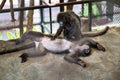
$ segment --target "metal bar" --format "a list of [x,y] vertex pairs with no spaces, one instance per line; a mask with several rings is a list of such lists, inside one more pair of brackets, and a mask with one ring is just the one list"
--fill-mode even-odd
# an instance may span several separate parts
[[[43,8],[40,8],[40,13],[41,23],[40,21],[41,29],[42,33],[44,33],[44,26],[42,24],[44,21],[44,17]],[[42,0],[40,0],[40,5],[42,5]]]
[[92,2],[89,2],[88,5],[88,10],[89,8],[88,12],[89,10],[88,17],[88,27],[89,31],[91,31],[92,21]]
[[84,16],[84,4],[82,4],[82,16]]
[[[60,6],[60,10],[61,12],[64,11],[64,6]],[[60,0],[60,3],[63,3],[64,1],[65,0]]]
[[[49,11],[50,21],[50,32],[52,35],[52,12],[51,7],[49,7]],[[51,3],[51,0],[49,0],[49,3]]]
[[[96,2],[107,1],[105,0],[91,0],[89,1],[77,1],[65,3],[59,3],[54,5],[48,6],[50,5],[43,5],[30,7],[26,7],[18,8],[14,8],[14,11],[29,10],[37,9],[44,8],[55,7],[60,6],[69,5],[76,4],[80,4],[92,2]],[[10,12],[10,9],[2,9],[4,10],[0,10],[0,13]]]

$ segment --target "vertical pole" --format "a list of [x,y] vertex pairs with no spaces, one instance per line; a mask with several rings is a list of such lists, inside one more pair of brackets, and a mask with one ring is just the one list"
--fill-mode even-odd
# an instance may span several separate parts
[[[50,34],[52,34],[52,12],[51,7],[49,7],[49,11],[50,21]],[[51,0],[49,0],[49,3],[51,3]]]
[[84,16],[84,3],[82,3],[82,16]]
[[14,14],[13,5],[13,0],[9,0],[10,4],[10,9],[11,15],[12,21],[11,19],[12,22],[16,21]]
[[[43,12],[44,14],[43,10],[44,12],[43,8],[40,8],[40,16],[41,20],[40,24],[42,33],[44,33],[44,26],[43,25],[44,21],[44,17]],[[40,5],[42,5],[42,0],[40,0]]]
[[[64,11],[64,6],[60,6],[60,10],[61,12]],[[60,3],[63,3],[64,1],[65,0],[60,0]]]
[[6,2],[6,0],[3,0],[0,5],[0,9],[1,11],[4,6]]
[[88,28],[90,32],[91,31],[92,21],[92,2],[89,2],[88,5],[88,10],[89,8],[88,12],[89,10],[88,17],[88,26],[89,24]]
[[[20,33],[20,37],[23,33],[23,27],[24,15],[24,11],[22,11],[24,10],[20,11],[19,20],[20,18],[19,23]],[[20,0],[20,7],[24,7],[24,0]]]

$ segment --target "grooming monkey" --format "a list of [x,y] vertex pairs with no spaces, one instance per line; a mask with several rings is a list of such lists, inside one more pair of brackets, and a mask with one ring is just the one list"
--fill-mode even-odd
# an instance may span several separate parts
[[[99,43],[87,38],[83,38],[80,40],[72,42],[65,39],[58,39],[52,40],[48,37],[42,37],[38,39],[39,43],[37,46],[33,45],[35,48],[35,49],[34,53],[24,53],[20,56],[22,59],[21,63],[22,61],[22,63],[27,61],[27,58],[29,58],[41,56],[45,55],[47,52],[51,52],[53,53],[60,54],[67,53],[64,57],[65,60],[69,62],[77,64],[83,67],[86,67],[86,63],[79,58],[81,56],[89,56],[91,52],[91,48],[95,48],[102,51],[105,51],[105,48],[101,45]],[[0,55],[8,53],[22,50],[26,48],[26,50],[29,45],[24,45],[24,46],[17,48],[5,51],[1,51],[0,54]]]
[[58,22],[60,26],[57,31],[54,37],[52,38],[53,40],[58,37],[61,33],[63,30],[63,34],[64,38],[66,38],[68,40],[78,40],[84,37],[93,37],[102,35],[107,32],[109,27],[107,27],[103,30],[99,32],[94,33],[90,32],[89,33],[87,32],[81,32],[81,21],[79,16],[77,15],[72,11],[68,11],[66,12],[60,12],[57,16],[57,22]]

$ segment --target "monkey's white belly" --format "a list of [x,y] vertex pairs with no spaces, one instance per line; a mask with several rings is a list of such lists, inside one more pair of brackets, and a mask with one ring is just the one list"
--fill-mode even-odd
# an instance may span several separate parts
[[60,39],[50,40],[50,38],[43,38],[41,42],[44,47],[45,48],[50,51],[55,52],[60,52],[65,51],[69,49],[72,43],[71,42],[64,39]]

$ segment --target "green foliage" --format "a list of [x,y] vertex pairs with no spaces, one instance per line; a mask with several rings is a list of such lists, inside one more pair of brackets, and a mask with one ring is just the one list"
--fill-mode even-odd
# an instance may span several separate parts
[[[98,16],[96,15],[100,15],[100,12],[97,6],[99,4],[93,3],[92,6],[92,11],[93,15]],[[89,12],[88,8],[88,4],[85,4],[84,10],[83,14],[84,12],[83,16],[87,17]],[[99,19],[100,19],[100,17],[96,18]],[[81,17],[81,12],[80,15]]]
[[97,4],[93,4],[92,8],[94,16],[95,15],[100,15],[100,12],[98,8],[97,9]]
[[[12,30],[6,31],[6,36],[7,34],[8,39],[16,39],[20,37],[20,32],[18,28]],[[0,33],[0,38],[2,41],[2,36],[3,36],[1,32]],[[32,29],[35,31],[39,30],[35,27]],[[26,32],[26,28],[24,28],[24,32]]]
[[0,38],[2,38],[2,33],[0,31]]
[[7,35],[9,39],[14,39],[13,35],[14,34],[10,32],[6,32]]
[[11,39],[15,39],[19,38],[20,32],[18,31],[13,31],[15,32],[11,31],[12,32],[8,31],[6,33],[8,38]]
[[88,4],[86,4],[84,9],[84,13],[83,16],[88,16]]
[[33,29],[33,31],[38,31],[37,27],[34,26]]

